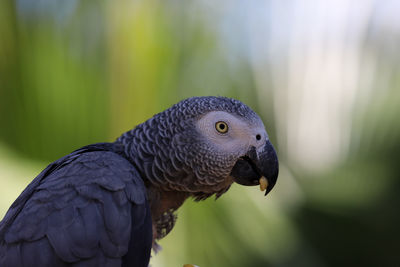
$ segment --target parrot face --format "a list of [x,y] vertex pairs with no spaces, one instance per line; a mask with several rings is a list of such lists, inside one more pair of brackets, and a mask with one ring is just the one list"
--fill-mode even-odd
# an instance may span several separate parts
[[196,128],[200,135],[204,140],[202,146],[208,148],[208,153],[215,156],[214,161],[218,162],[218,167],[222,169],[225,167],[229,172],[230,175],[225,180],[233,179],[237,183],[248,186],[260,184],[260,179],[264,177],[261,183],[262,191],[266,190],[266,194],[271,191],[276,182],[278,174],[278,159],[274,148],[270,142],[263,123],[257,115],[253,114],[250,119],[246,117],[239,117],[224,111],[210,111],[202,116],[196,122]]

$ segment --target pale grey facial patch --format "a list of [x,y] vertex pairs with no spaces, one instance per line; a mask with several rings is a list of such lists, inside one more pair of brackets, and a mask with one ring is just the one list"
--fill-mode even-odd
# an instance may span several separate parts
[[[258,117],[256,120],[249,121],[245,118],[235,116],[229,113],[222,111],[211,111],[202,116],[196,123],[196,128],[215,148],[219,152],[240,156],[245,154],[252,145],[258,149],[263,147],[268,137],[264,126],[262,122]],[[215,126],[217,122],[225,122],[228,127],[228,131],[225,133],[218,132]]]

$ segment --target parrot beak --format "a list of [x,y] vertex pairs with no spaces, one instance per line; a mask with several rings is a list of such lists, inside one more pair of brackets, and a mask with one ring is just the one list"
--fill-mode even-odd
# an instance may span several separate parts
[[251,147],[247,154],[244,156],[239,158],[231,171],[231,175],[234,179],[234,181],[242,185],[251,186],[256,185],[260,185],[260,188],[263,192],[265,189],[265,196],[271,191],[275,184],[277,180],[279,169],[278,159],[274,148],[268,139],[261,152],[257,152],[256,147]]

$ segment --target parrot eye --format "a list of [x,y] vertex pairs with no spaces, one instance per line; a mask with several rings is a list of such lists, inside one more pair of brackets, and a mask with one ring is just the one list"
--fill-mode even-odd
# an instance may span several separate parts
[[218,121],[215,125],[216,130],[220,133],[223,133],[224,134],[228,132],[228,126],[226,122],[222,121]]

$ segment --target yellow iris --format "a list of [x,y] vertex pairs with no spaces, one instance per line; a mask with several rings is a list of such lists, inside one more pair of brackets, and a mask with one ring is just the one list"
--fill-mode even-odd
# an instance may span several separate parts
[[220,121],[216,123],[215,126],[216,130],[220,133],[227,133],[228,131],[228,127],[227,123],[223,121]]

